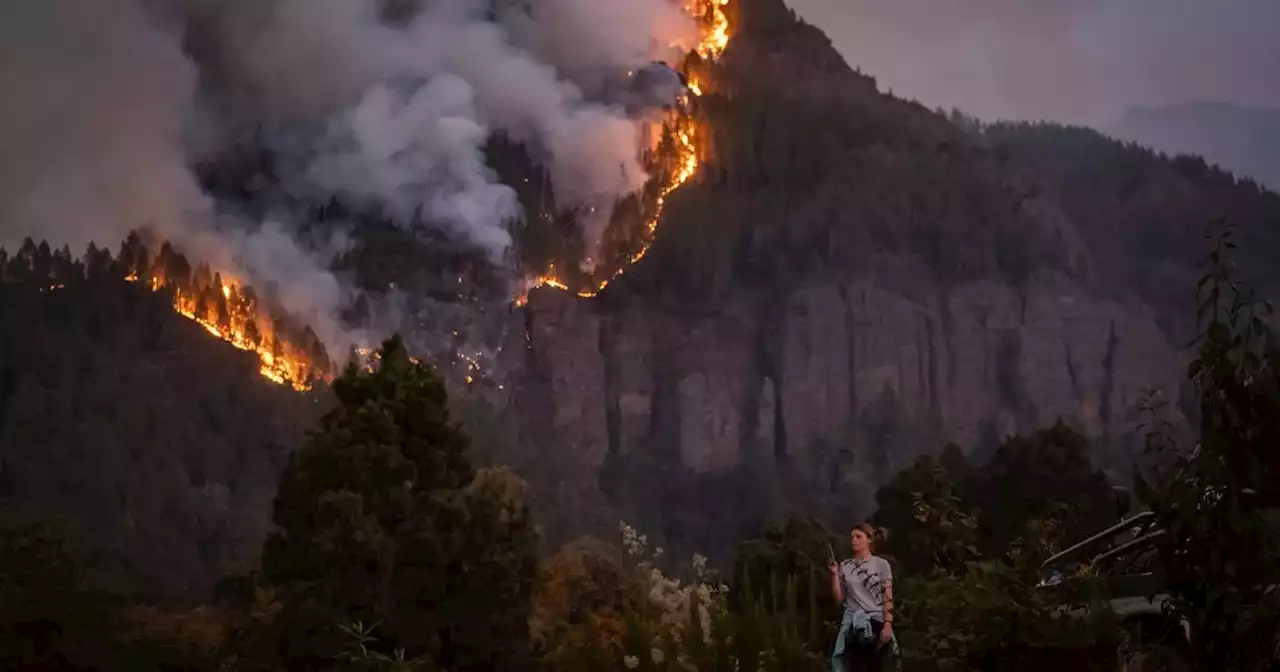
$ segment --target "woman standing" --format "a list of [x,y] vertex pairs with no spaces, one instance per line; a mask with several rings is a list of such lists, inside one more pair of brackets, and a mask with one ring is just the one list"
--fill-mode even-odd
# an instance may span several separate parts
[[893,633],[893,605],[892,574],[889,562],[872,554],[873,527],[866,523],[858,523],[850,531],[850,541],[853,557],[838,563],[833,560],[830,565],[832,592],[837,603],[843,605],[843,617],[831,659],[833,672],[862,671],[879,672],[886,650],[897,648]]

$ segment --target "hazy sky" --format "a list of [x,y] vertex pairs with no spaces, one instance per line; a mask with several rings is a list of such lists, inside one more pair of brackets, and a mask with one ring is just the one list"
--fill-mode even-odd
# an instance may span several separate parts
[[1210,100],[1280,108],[1280,0],[787,0],[798,13],[824,30],[850,62],[878,78],[882,88],[931,106],[956,107],[983,118],[1046,118],[1073,123],[1106,124],[1116,120],[1128,105],[1163,105]]

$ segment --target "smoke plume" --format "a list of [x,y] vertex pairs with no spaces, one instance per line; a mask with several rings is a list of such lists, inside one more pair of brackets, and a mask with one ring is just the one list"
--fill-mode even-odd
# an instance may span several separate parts
[[79,0],[17,0],[0,7],[0,98],[0,241],[11,244],[27,236],[81,249],[91,240],[113,245],[131,229],[148,224],[164,235],[178,235],[194,215],[207,213],[210,206],[187,168],[183,139],[184,117],[195,90],[196,71],[173,36],[162,33],[133,0],[105,0],[87,3]]
[[[698,44],[698,33],[688,14],[678,5],[668,2],[601,2],[594,0],[541,0],[533,12],[526,12],[513,0],[500,13],[502,23],[510,32],[515,43],[550,65],[585,91],[597,92],[612,71],[631,69],[650,61],[661,60],[673,63]],[[635,30],[634,26],[647,26],[650,30]]]
[[479,0],[438,0],[413,4],[401,25],[387,23],[375,4],[335,0],[275,0],[267,17],[259,4],[231,3],[195,13],[219,32],[221,76],[237,94],[241,109],[255,112],[254,124],[281,124],[298,119],[327,119],[323,141],[277,142],[276,149],[299,158],[306,169],[287,178],[294,193],[338,191],[384,205],[403,222],[421,214],[432,223],[448,225],[500,258],[510,244],[506,224],[519,215],[513,190],[499,184],[483,163],[482,146],[489,133],[499,129],[546,157],[557,199],[566,206],[607,209],[619,198],[640,188],[648,177],[638,161],[639,126],[622,108],[588,98],[606,78],[692,44],[697,36],[691,17],[669,0],[552,0],[529,11],[510,3],[495,7]]
[[485,164],[484,141],[499,129],[528,145],[549,169],[557,201],[570,206],[606,207],[641,186],[647,177],[638,159],[639,121],[598,95],[608,78],[693,45],[694,23],[673,0],[547,0],[533,7],[496,0],[346,0],[15,0],[0,7],[0,92],[0,241],[12,244],[26,236],[75,245],[114,243],[135,227],[148,226],[192,256],[210,261],[244,282],[272,287],[288,312],[312,325],[334,353],[344,352],[349,336],[335,318],[352,295],[327,269],[335,249],[298,240],[296,213],[265,223],[227,218],[225,209],[200,190],[191,163],[252,136],[277,155],[278,178],[290,198],[326,200],[334,194],[353,204],[372,207],[407,229],[442,228],[503,260],[511,244],[508,225],[520,215],[515,195]]

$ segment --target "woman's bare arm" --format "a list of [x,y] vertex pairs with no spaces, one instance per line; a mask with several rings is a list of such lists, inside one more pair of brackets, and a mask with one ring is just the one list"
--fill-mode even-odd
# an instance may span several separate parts
[[892,579],[883,582],[883,605],[884,621],[887,626],[893,624],[893,614],[894,608]]

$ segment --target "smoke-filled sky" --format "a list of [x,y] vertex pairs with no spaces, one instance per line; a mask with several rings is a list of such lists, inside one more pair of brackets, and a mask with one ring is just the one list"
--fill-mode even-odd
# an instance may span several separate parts
[[287,193],[271,195],[271,203],[322,202],[336,194],[350,205],[369,205],[408,228],[440,227],[486,251],[498,265],[512,242],[507,227],[520,213],[514,192],[485,164],[484,141],[498,130],[525,144],[549,171],[559,204],[605,206],[641,187],[647,177],[639,160],[643,116],[607,98],[606,85],[654,59],[670,59],[695,45],[699,35],[693,20],[675,0],[540,0],[532,15],[519,0],[5,0],[0,3],[0,244],[12,245],[27,236],[80,250],[91,240],[114,248],[131,228],[150,227],[186,253],[248,283],[275,286],[289,311],[319,332],[331,352],[346,352],[333,318],[349,294],[327,270],[332,245],[309,245],[291,236],[301,212],[281,205],[267,222],[232,217],[198,187],[192,164],[254,133],[275,152],[277,175]]
[[882,88],[931,106],[956,107],[982,118],[1044,119],[1102,126],[1117,120],[1129,105],[1170,105],[1198,101],[1230,102],[1248,106],[1280,107],[1280,0],[787,0],[807,20],[823,29],[850,63],[878,78]]

